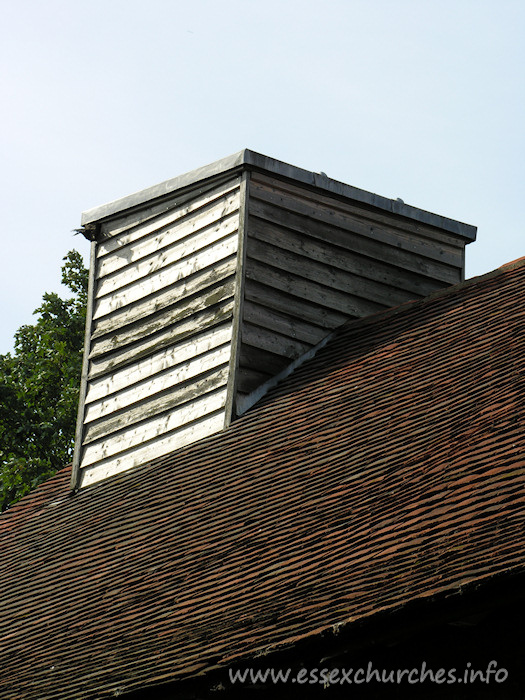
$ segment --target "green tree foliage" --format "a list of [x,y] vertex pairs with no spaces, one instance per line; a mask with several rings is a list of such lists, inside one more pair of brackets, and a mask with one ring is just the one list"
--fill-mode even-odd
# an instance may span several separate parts
[[22,326],[15,335],[14,352],[0,356],[0,510],[19,499],[70,461],[72,457],[80,383],[87,296],[88,273],[78,252],[73,250],[66,255],[62,269],[62,282],[73,294],[72,298],[62,300],[56,293],[44,294],[42,305],[33,312],[39,316],[35,324]]

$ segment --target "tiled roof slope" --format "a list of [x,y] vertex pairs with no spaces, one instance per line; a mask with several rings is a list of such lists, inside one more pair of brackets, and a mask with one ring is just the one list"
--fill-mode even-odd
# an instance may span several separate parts
[[162,459],[69,496],[67,468],[1,517],[0,596],[3,620],[0,656],[2,671],[1,698],[103,698],[121,692],[199,674],[257,652],[317,634],[336,625],[496,574],[524,569],[523,359],[525,355],[525,261],[521,261],[423,300],[342,327],[333,340],[226,431]]

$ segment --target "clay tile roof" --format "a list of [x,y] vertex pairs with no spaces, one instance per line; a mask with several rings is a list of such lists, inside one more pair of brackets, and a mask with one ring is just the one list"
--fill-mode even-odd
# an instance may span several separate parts
[[69,495],[67,468],[0,517],[0,567],[2,698],[94,698],[192,676],[238,660],[399,605],[505,572],[524,570],[523,359],[525,355],[524,259],[490,274],[394,310],[345,325],[325,347],[292,374],[228,430],[157,461]]

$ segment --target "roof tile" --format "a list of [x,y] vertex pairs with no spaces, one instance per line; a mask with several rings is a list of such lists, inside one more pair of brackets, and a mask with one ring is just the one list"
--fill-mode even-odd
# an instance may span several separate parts
[[525,264],[523,260],[488,275],[387,312],[346,324],[324,348],[298,369],[226,431],[156,461],[73,494],[68,492],[69,466],[0,517],[0,580],[4,635],[0,643],[4,679],[0,698],[94,698],[200,674],[264,650],[271,650],[377,612],[498,574],[524,569],[523,371],[525,316],[519,303],[525,289]]

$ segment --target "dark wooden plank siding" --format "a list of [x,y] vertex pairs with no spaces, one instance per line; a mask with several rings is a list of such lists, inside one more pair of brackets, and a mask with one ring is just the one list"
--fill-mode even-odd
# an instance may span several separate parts
[[[271,265],[249,258],[246,262],[246,287],[247,293],[251,293],[251,282],[273,289],[276,299],[275,304],[279,303],[280,294],[284,292],[289,295],[305,302],[311,302],[317,306],[327,310],[333,309],[343,314],[358,317],[374,313],[384,308],[384,305],[345,293],[305,278],[299,274],[292,274],[283,269],[277,269]],[[257,292],[253,292],[254,300],[258,299]],[[336,323],[333,328],[340,324]]]
[[257,372],[272,376],[278,364],[284,366],[316,344],[332,330],[351,318],[357,318],[425,296],[445,286],[461,281],[464,243],[460,238],[428,226],[320,193],[299,185],[258,173],[252,173],[249,187],[243,328],[239,365],[243,376],[243,392],[247,394],[259,385],[252,361],[257,359]]
[[[342,227],[350,231],[357,225],[361,225],[360,234],[365,235],[372,225],[375,230],[369,232],[369,237],[376,238],[378,234],[375,229],[377,228],[381,236],[392,243],[393,239],[385,234],[399,232],[406,241],[413,245],[420,239],[428,239],[431,245],[426,249],[429,257],[435,257],[436,251],[441,255],[441,248],[436,243],[443,244],[443,255],[455,248],[463,248],[466,242],[456,235],[430,225],[362,204],[333,196],[299,185],[258,173],[254,173],[251,179],[250,195],[254,198],[273,202],[278,205],[284,203],[286,209],[338,226],[343,222]],[[417,246],[421,253],[425,249]]]

